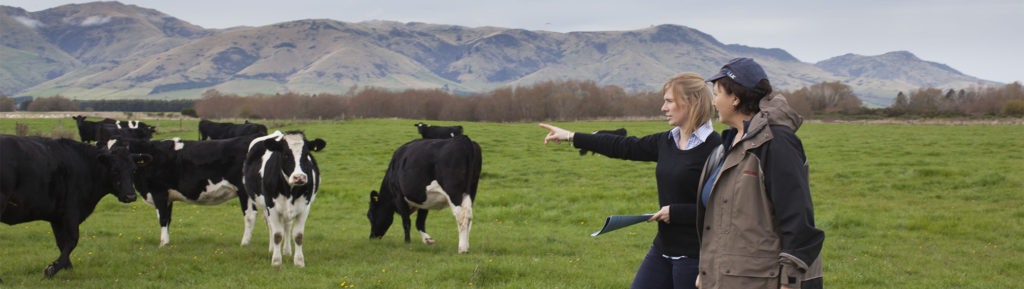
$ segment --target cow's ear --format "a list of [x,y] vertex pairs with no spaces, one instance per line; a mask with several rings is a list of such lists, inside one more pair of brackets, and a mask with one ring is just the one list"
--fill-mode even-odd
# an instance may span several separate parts
[[370,198],[371,196],[371,202],[375,203],[379,202],[379,193],[376,191],[371,191]]
[[315,140],[307,142],[307,147],[310,151],[314,152],[318,152],[324,148],[326,144],[326,143],[323,139],[319,138],[315,139]]
[[137,166],[144,166],[153,160],[152,156],[148,154],[132,154],[131,157],[132,161],[136,163]]
[[275,140],[268,140],[263,142],[266,149],[270,151],[280,152],[283,148],[280,142]]

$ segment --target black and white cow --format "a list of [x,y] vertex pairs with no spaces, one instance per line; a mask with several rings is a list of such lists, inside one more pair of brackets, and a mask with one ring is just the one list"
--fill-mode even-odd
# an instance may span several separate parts
[[61,252],[59,257],[43,271],[47,279],[62,269],[72,267],[69,256],[79,242],[79,226],[94,210],[98,202],[107,194],[115,195],[121,202],[128,203],[135,201],[136,196],[132,186],[132,172],[138,163],[145,162],[150,157],[143,155],[131,154],[122,146],[115,146],[108,150],[72,140],[0,135],[0,221],[10,225],[39,220],[49,221],[57,244]]
[[[292,261],[296,266],[304,267],[304,256],[302,250],[305,223],[308,217],[310,206],[314,200],[320,184],[321,178],[317,163],[311,152],[317,152],[323,149],[326,144],[324,140],[318,138],[312,141],[307,140],[301,131],[291,131],[284,133],[276,131],[272,134],[256,138],[250,143],[248,153],[243,167],[245,187],[251,200],[264,214],[270,236],[269,249],[272,253],[272,266],[279,267],[282,262],[282,242],[284,247],[284,255],[291,255],[291,241],[295,242],[295,253]],[[251,232],[257,213],[251,205],[250,210],[246,212],[246,232]]]
[[424,139],[438,139],[453,138],[457,136],[463,135],[463,130],[462,126],[433,126],[420,122],[413,125],[418,127],[418,131]]
[[142,140],[150,140],[156,131],[156,128],[140,121],[121,121],[107,118],[99,122],[96,128],[96,137],[97,145],[102,146],[108,146],[108,141],[115,139],[122,139],[126,138]]
[[455,217],[459,234],[458,253],[467,253],[469,246],[469,234],[472,223],[472,208],[481,171],[481,153],[479,145],[464,135],[448,139],[421,139],[412,141],[401,146],[394,153],[380,187],[380,192],[372,191],[367,216],[371,224],[370,238],[382,238],[393,222],[394,213],[398,213],[402,218],[406,243],[410,242],[410,215],[418,210],[416,227],[424,244],[433,244],[434,240],[425,232],[425,222],[428,210],[437,210],[450,207]]
[[[610,130],[598,130],[593,132],[593,134],[610,134],[622,136],[626,136],[628,131],[624,128],[618,128],[620,129]],[[584,156],[588,151],[592,154],[594,153],[590,151],[582,148],[579,149],[579,154],[580,156]]]
[[[179,139],[152,141],[128,141],[132,151],[152,155],[153,160],[146,165],[136,170],[134,177],[135,188],[144,201],[156,208],[161,229],[160,246],[169,244],[169,227],[174,202],[181,201],[192,204],[205,205],[217,205],[238,197],[243,215],[249,206],[249,198],[242,183],[242,168],[250,142],[257,136],[244,136],[230,139],[203,141],[183,141]],[[250,226],[243,236],[242,246],[247,244],[251,234]]]
[[267,127],[261,124],[249,123],[247,120],[244,124],[224,123],[218,123],[203,119],[199,123],[198,128],[200,135],[200,140],[213,139],[223,139],[249,135],[262,136],[267,135]]

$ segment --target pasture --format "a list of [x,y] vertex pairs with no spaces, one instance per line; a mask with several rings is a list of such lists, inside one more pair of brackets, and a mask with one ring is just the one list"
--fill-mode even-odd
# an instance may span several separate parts
[[[424,246],[413,229],[412,244],[403,243],[400,218],[382,240],[368,240],[370,228],[366,216],[370,190],[378,189],[393,149],[418,136],[413,120],[267,121],[270,131],[300,129],[310,138],[324,138],[327,148],[316,154],[324,180],[310,213],[304,245],[306,268],[293,267],[289,256],[278,271],[271,267],[266,228],[259,219],[251,245],[239,247],[244,222],[236,200],[210,207],[177,202],[171,227],[171,246],[158,248],[160,234],[155,209],[142,201],[123,205],[108,195],[81,227],[80,244],[71,256],[75,269],[62,271],[52,279],[43,279],[42,269],[59,255],[47,222],[39,222],[0,227],[0,278],[5,288],[294,288],[627,288],[656,231],[654,224],[644,223],[592,238],[608,215],[650,213],[657,211],[654,164],[611,159],[598,155],[580,157],[569,144],[542,144],[546,131],[533,123],[456,123],[483,148],[483,164],[468,254],[456,254],[457,232],[451,210],[431,212],[426,229],[438,243]],[[825,284],[829,288],[1024,288],[1024,129],[1019,126],[926,126],[830,124],[805,124],[798,132],[808,153],[817,226],[827,233],[823,251]],[[653,122],[592,122],[552,123],[567,129],[584,132],[625,127],[631,135],[644,135],[670,129],[663,121]],[[196,120],[163,120],[155,139],[197,139]],[[28,123],[33,131],[55,131],[58,119],[0,119],[0,134],[14,134],[14,122]],[[63,119],[63,130],[76,130],[73,120]],[[455,122],[426,122],[437,126]]]

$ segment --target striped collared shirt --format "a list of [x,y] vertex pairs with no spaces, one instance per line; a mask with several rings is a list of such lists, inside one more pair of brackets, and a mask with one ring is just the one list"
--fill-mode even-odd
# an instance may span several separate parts
[[[704,143],[709,135],[714,132],[711,120],[708,120],[706,123],[697,128],[695,132],[690,135],[687,143],[685,148],[680,148],[683,150],[689,150],[694,148]],[[670,132],[671,135],[677,146],[681,137],[681,127],[674,127]]]

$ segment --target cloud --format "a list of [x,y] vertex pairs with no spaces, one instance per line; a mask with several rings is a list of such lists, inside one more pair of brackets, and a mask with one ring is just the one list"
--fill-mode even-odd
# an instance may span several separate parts
[[13,16],[13,18],[21,24],[29,28],[34,29],[47,26],[45,24],[37,20],[28,17],[22,16]]

